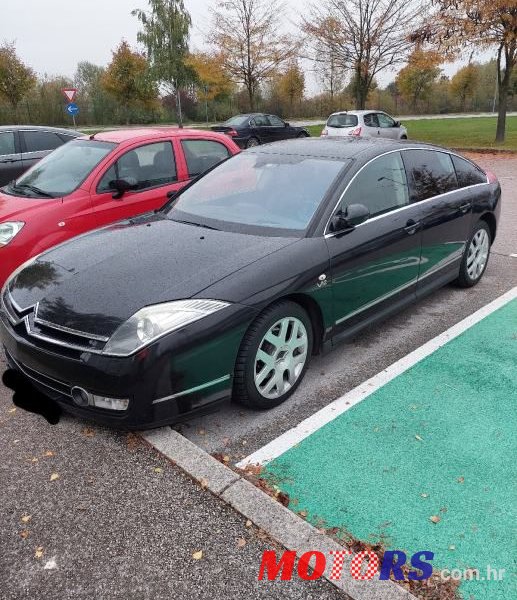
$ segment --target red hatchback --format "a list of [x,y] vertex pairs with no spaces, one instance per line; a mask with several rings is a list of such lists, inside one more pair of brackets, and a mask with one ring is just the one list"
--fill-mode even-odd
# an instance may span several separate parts
[[167,195],[180,189],[192,179],[219,162],[240,151],[237,145],[227,136],[208,131],[171,128],[147,128],[106,132],[78,138],[55,150],[15,181],[0,190],[0,287],[15,268],[35,255],[74,236],[115,221],[160,208],[167,200]]

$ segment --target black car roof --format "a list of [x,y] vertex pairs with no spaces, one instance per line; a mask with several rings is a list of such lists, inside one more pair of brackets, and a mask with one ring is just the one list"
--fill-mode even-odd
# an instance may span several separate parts
[[408,148],[419,148],[439,150],[445,150],[444,148],[424,143],[405,140],[396,140],[354,137],[350,136],[345,138],[326,138],[310,137],[279,141],[269,144],[259,146],[246,150],[247,153],[287,154],[344,159],[354,159],[360,155],[364,159],[392,150]]
[[75,136],[79,136],[84,135],[77,131],[71,129],[59,128],[49,126],[27,125],[0,125],[0,131],[11,131],[34,130],[47,131],[64,134]]

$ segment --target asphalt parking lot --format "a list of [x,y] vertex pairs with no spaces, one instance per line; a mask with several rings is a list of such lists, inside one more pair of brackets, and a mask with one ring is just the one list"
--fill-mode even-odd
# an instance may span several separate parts
[[[0,445],[3,449],[0,465],[0,535],[3,549],[0,558],[0,596],[6,600],[24,598],[241,598],[334,598],[343,597],[325,582],[256,582],[261,552],[272,547],[272,542],[221,502],[207,493],[133,436],[116,433],[66,417],[54,428],[36,416],[13,410],[8,389],[0,388]],[[496,155],[475,157],[481,165],[496,172],[503,189],[502,219],[487,271],[479,285],[467,291],[448,286],[390,320],[367,331],[324,357],[315,357],[301,387],[291,399],[277,409],[267,412],[252,412],[227,402],[217,412],[176,427],[182,434],[211,453],[224,452],[235,464],[318,410],[470,314],[517,285],[517,239],[517,159]],[[192,556],[202,550],[200,559]]]

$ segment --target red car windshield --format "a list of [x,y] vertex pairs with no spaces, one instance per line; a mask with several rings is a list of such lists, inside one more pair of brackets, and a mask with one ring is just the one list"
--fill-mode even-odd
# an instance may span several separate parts
[[10,184],[4,189],[7,193],[18,196],[24,196],[32,198],[53,198],[68,195],[81,185],[96,165],[117,146],[113,143],[84,139],[79,139],[67,143],[52,152],[36,164],[14,182]]

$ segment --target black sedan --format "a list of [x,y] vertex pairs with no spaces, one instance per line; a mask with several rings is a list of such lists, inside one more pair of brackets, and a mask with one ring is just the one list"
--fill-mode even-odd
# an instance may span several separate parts
[[221,125],[213,126],[211,129],[215,131],[224,133],[232,137],[233,141],[238,144],[241,148],[250,148],[261,144],[290,139],[309,137],[310,135],[307,129],[303,127],[293,126],[274,115],[258,113],[236,115]]
[[478,283],[486,268],[491,244],[496,236],[501,192],[496,177],[450,151],[426,145],[355,138],[343,140],[309,138],[257,148],[228,159],[186,188],[160,211],[118,223],[76,238],[44,253],[14,274],[4,287],[1,298],[0,333],[10,368],[4,375],[4,383],[15,390],[14,403],[41,412],[49,410],[54,421],[58,408],[114,426],[141,428],[175,422],[230,396],[244,405],[258,409],[273,408],[288,398],[300,383],[312,356],[450,281],[468,288]]
[[72,130],[49,127],[25,125],[0,126],[0,187],[7,184],[18,177],[34,164],[53,150],[67,142],[82,135],[81,133]]

